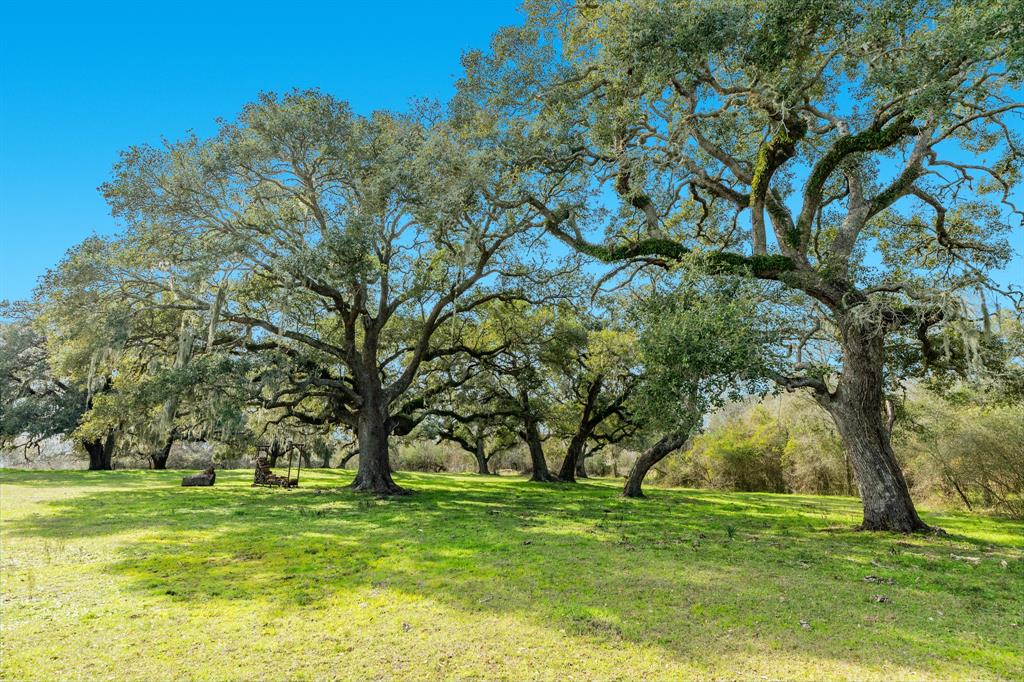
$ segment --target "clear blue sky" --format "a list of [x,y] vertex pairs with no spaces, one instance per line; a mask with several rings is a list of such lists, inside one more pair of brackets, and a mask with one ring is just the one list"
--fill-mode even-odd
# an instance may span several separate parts
[[111,233],[116,227],[96,189],[106,179],[119,151],[130,145],[178,138],[191,128],[201,135],[214,132],[216,117],[231,118],[261,90],[318,87],[353,104],[362,113],[384,108],[404,108],[412,97],[449,98],[464,49],[485,47],[491,34],[502,25],[519,22],[518,0],[446,0],[435,2],[395,2],[276,3],[82,3],[10,2],[0,12],[0,299],[26,298],[44,269],[56,264],[66,250],[92,232]]
[[[106,180],[119,151],[131,145],[178,138],[191,128],[201,135],[214,132],[216,117],[232,117],[261,90],[318,87],[349,102],[363,114],[379,108],[403,108],[413,96],[445,99],[452,93],[462,51],[483,46],[499,26],[520,21],[518,0],[358,1],[330,3],[78,3],[67,7],[36,2],[9,3],[0,13],[0,299],[26,298],[45,269],[57,263],[66,250],[92,232],[109,233],[116,227],[95,187]],[[1024,260],[1020,256],[996,277],[1005,283],[1024,284]],[[1013,240],[1019,251],[1024,251],[1024,237],[1019,229]]]

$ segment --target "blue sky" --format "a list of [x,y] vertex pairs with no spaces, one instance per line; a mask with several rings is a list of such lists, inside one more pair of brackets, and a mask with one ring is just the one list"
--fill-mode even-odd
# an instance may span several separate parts
[[133,144],[178,138],[191,128],[201,135],[214,132],[216,117],[230,118],[260,91],[318,87],[353,104],[361,114],[383,108],[404,108],[412,97],[450,97],[463,50],[484,47],[497,27],[519,21],[518,0],[446,0],[442,2],[230,3],[78,3],[64,7],[41,2],[6,3],[0,14],[0,300],[29,296],[37,277],[59,260],[67,248],[93,232],[108,233],[117,228],[96,188],[106,179],[119,151]]
[[[110,233],[117,228],[96,188],[106,179],[119,151],[132,145],[179,138],[191,129],[202,135],[213,133],[217,117],[231,118],[260,91],[316,87],[351,102],[361,114],[380,108],[404,108],[412,97],[447,98],[452,93],[462,51],[485,46],[497,27],[519,21],[518,0],[445,0],[435,3],[397,0],[379,2],[295,3],[291,5],[250,3],[82,3],[65,7],[25,2],[0,10],[0,300],[28,297],[38,276],[57,262],[68,248],[93,232]],[[1024,284],[1024,259],[1020,255],[996,277],[1003,283]],[[1019,253],[1024,250],[1024,235],[1019,228],[1012,239]]]

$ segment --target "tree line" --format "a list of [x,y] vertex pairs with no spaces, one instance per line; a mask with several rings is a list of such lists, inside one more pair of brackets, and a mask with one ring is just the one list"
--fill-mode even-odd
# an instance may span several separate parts
[[[454,99],[361,117],[342,101],[316,90],[262,95],[214,135],[126,149],[101,189],[122,228],[113,238],[88,237],[42,278],[33,300],[9,305],[3,330],[0,431],[7,440],[74,434],[95,468],[108,468],[117,449],[144,450],[159,469],[176,440],[204,440],[232,447],[302,441],[321,450],[348,438],[358,463],[355,490],[397,495],[388,451],[391,437],[419,434],[460,444],[486,472],[489,453],[521,442],[531,455],[533,481],[573,481],[588,454],[617,441],[643,447],[624,492],[638,496],[646,472],[702,428],[707,413],[738,397],[780,390],[806,392],[830,416],[847,455],[863,505],[864,529],[924,530],[890,440],[906,383],[968,377],[1009,396],[1019,383],[1019,289],[992,276],[1015,256],[1007,234],[1019,226],[1020,128],[1024,14],[1018,3],[881,2],[528,2],[524,25],[498,31],[488,49],[468,52]],[[552,434],[567,445],[562,466],[550,472],[544,450]]]

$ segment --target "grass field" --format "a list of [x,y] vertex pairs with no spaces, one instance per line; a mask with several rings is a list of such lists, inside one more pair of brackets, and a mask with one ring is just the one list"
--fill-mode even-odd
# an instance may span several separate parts
[[926,514],[948,535],[911,537],[856,532],[857,502],[851,499],[651,489],[647,500],[625,500],[610,480],[552,487],[511,478],[414,474],[396,477],[417,494],[381,500],[338,489],[350,480],[350,472],[304,472],[302,490],[251,489],[251,471],[219,471],[216,488],[180,488],[180,472],[2,472],[0,476],[2,563],[2,680],[123,680],[444,679],[567,680],[718,679],[881,680],[1024,679],[1024,523],[962,514]]

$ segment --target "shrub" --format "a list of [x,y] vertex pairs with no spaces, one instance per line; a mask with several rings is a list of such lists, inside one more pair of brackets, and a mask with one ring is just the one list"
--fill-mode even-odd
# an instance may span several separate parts
[[985,508],[1024,518],[1024,406],[1017,404],[989,404],[973,391],[961,388],[943,397],[923,390],[916,391],[907,405],[907,420],[897,433],[896,445],[908,461],[912,484],[919,495],[937,497],[959,504],[968,509]]
[[705,432],[694,438],[688,449],[670,465],[664,481],[672,484],[743,491],[794,492],[814,494],[852,494],[852,479],[840,441],[827,416],[810,398],[799,394],[790,394],[761,400],[752,400],[731,405],[711,418]]

